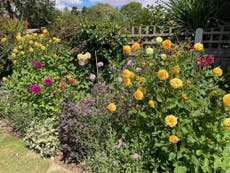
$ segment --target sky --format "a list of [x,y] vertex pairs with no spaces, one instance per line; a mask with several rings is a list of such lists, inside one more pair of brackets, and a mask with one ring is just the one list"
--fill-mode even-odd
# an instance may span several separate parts
[[88,7],[94,5],[98,3],[106,3],[110,4],[115,7],[119,7],[132,1],[136,1],[142,3],[145,7],[148,4],[152,4],[156,1],[154,0],[56,0],[56,7],[59,9],[65,9],[63,8],[67,7],[71,8],[73,6],[77,6],[78,9],[80,9],[84,6]]

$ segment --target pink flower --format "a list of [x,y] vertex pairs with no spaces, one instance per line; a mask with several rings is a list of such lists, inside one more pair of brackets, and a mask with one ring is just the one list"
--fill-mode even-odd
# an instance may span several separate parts
[[43,64],[42,66],[41,62],[37,61],[32,61],[31,64],[36,67],[38,68],[42,68]]
[[52,83],[52,79],[51,78],[48,78],[44,79],[44,85],[46,86],[50,86]]
[[142,70],[142,68],[138,67],[134,70],[137,72],[141,72]]
[[89,79],[93,81],[94,80],[96,79],[96,75],[94,74],[90,74]]
[[39,94],[40,93],[42,89],[41,86],[35,84],[31,84],[29,87],[29,89],[32,93]]
[[117,145],[118,150],[119,149],[123,146],[123,142],[122,139],[119,139]]
[[211,54],[209,54],[206,60],[207,60],[208,65],[213,64],[215,59],[213,55]]
[[119,83],[122,83],[123,79],[120,77],[118,77],[117,80]]
[[127,64],[128,66],[132,66],[133,64],[132,60],[128,60]]
[[97,64],[97,68],[98,66],[99,68],[104,66],[104,63],[102,62],[98,62]]
[[134,153],[133,156],[134,159],[138,159],[139,158],[139,154],[138,153]]

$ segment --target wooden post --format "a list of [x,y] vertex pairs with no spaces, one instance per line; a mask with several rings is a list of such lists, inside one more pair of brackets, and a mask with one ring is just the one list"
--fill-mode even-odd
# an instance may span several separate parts
[[203,37],[203,29],[202,28],[198,28],[196,29],[195,38],[195,43],[202,43]]

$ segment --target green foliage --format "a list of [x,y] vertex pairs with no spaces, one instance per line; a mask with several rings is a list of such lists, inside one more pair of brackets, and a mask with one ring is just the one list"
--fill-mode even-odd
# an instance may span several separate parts
[[[83,22],[80,26],[81,29],[78,35],[76,35],[75,40],[72,47],[75,47],[75,54],[82,52],[87,52],[87,51],[91,53],[92,57],[90,60],[90,64],[92,65],[91,69],[91,72],[96,73],[96,67],[95,69],[96,60],[95,53],[96,51],[97,58],[97,62],[101,61],[105,63],[105,67],[109,64],[113,65],[113,62],[118,62],[122,61],[122,47],[126,41],[126,38],[122,36],[119,34],[120,28],[117,24],[113,23],[94,24],[92,23],[87,22]],[[104,74],[106,74],[108,79],[108,75],[112,72],[107,68],[105,68],[104,69]]]
[[105,3],[99,3],[99,4],[92,6],[88,8],[84,8],[84,9],[81,14],[84,19],[89,21],[91,23],[96,23],[101,24],[109,22],[113,22],[118,24],[122,24],[123,21],[122,16],[122,15],[118,9],[114,8],[110,5]]
[[8,13],[12,18],[15,17],[19,19],[23,19],[28,21],[30,28],[44,27],[51,23],[56,16],[55,9],[55,1],[51,0],[4,0],[3,2],[3,6]]
[[58,153],[60,144],[59,139],[58,121],[56,119],[52,118],[48,118],[43,121],[38,122],[34,121],[32,121],[30,125],[27,127],[25,132],[24,139],[26,143],[29,148],[34,150],[38,152],[42,157],[48,157],[56,155]]
[[175,20],[177,26],[181,28],[195,29],[200,27],[205,28],[212,27],[216,27],[220,25],[229,25],[229,17],[230,15],[227,9],[229,8],[230,4],[229,0],[218,0],[220,1],[212,0],[208,1],[202,0],[169,0],[169,2],[165,3],[165,4],[170,12],[171,18]]

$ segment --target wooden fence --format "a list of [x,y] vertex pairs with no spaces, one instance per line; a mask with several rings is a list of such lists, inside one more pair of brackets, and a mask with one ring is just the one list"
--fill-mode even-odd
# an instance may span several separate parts
[[186,30],[176,31],[171,28],[165,28],[157,26],[133,26],[129,28],[126,28],[124,32],[127,34],[128,38],[128,43],[131,44],[138,40],[143,40],[144,42],[144,46],[148,46],[153,47],[156,43],[156,37],[160,36],[161,37],[165,39],[166,38],[176,37],[180,40],[182,41],[187,37],[191,37],[193,43],[200,42],[204,44],[205,49],[206,53],[211,54],[212,54],[216,57],[215,64],[216,65],[220,65],[225,69],[230,68],[230,28],[226,28],[222,27],[218,28],[213,28],[208,30],[204,30],[201,28],[199,28],[193,31],[194,30]]

